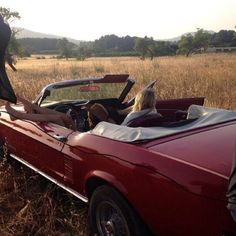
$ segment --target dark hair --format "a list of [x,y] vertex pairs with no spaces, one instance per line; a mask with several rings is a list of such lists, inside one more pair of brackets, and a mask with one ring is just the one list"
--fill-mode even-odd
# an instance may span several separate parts
[[92,129],[100,122],[102,121],[94,115],[93,116],[90,112],[88,115],[88,120],[90,128],[91,129]]
[[0,13],[0,21],[1,23],[4,22],[4,19],[2,15]]

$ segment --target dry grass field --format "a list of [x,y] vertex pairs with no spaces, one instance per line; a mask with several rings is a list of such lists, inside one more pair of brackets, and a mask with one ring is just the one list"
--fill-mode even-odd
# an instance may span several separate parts
[[198,96],[203,96],[207,99],[205,105],[209,106],[218,107],[229,109],[236,109],[236,54],[213,54],[209,55],[197,55],[189,58],[183,57],[169,57],[157,58],[152,61],[148,60],[143,61],[133,58],[104,58],[88,59],[84,61],[47,59],[34,59],[20,60],[17,64],[18,72],[15,73],[8,69],[8,74],[11,81],[16,92],[21,94],[32,101],[43,87],[49,83],[56,81],[72,79],[76,79],[93,76],[98,76],[110,73],[129,73],[137,82],[133,91],[134,94],[141,89],[143,85],[148,83],[149,81],[157,79],[158,81],[156,88],[159,99],[170,98]]
[[[33,100],[43,87],[49,83],[56,81],[103,75],[110,73],[129,73],[137,82],[132,92],[132,96],[139,91],[144,85],[153,80],[158,80],[156,87],[157,94],[159,99],[183,97],[205,96],[205,106],[217,107],[229,109],[236,109],[236,54],[213,54],[211,55],[197,55],[189,58],[183,57],[169,57],[157,58],[152,61],[148,60],[143,61],[133,58],[105,58],[87,59],[86,61],[45,59],[33,59],[19,60],[16,66],[19,72],[15,73],[8,68],[8,74],[15,91],[28,99]],[[41,177],[23,167],[14,167],[4,162],[0,166],[0,235],[72,235],[88,235],[87,222],[87,207],[78,200],[45,180]]]

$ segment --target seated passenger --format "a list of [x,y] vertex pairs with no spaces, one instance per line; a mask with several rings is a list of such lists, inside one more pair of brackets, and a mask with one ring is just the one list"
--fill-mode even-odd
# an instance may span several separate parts
[[[19,96],[18,97],[18,101],[22,102],[26,113],[18,111],[11,107],[8,102],[5,106],[6,110],[8,113],[16,118],[29,120],[37,122],[51,122],[65,127],[76,131],[76,125],[72,118],[68,115],[57,111],[42,107],[36,105]],[[146,116],[150,114],[158,114],[155,108],[156,100],[155,93],[154,89],[148,89],[144,90],[137,95],[135,100],[135,104],[133,106],[123,110],[117,112],[121,114],[127,114],[132,108],[132,110],[127,116],[121,125],[127,125],[135,119],[139,117]],[[109,117],[109,114],[105,107],[100,104],[95,103],[91,106],[87,108],[88,112],[88,116],[90,125],[90,128],[94,128],[96,124],[102,121],[106,121],[112,123],[116,123],[113,119]]]
[[87,106],[86,108],[88,112],[88,119],[90,128],[93,129],[99,122],[104,121],[112,123],[115,123],[115,121],[110,117],[108,112],[106,108],[102,105],[98,103],[96,103],[90,106]]
[[9,103],[7,102],[5,106],[7,112],[12,116],[19,119],[24,119],[33,121],[38,122],[51,122],[65,127],[74,130],[76,130],[76,125],[72,118],[68,115],[57,111],[46,108],[40,107],[35,104],[34,104],[19,96],[17,96],[18,101],[22,102],[23,105],[26,112],[26,113],[18,111],[11,107]]
[[[158,114],[158,113],[155,107],[156,103],[156,101],[155,90],[152,88],[148,88],[138,93],[135,99],[135,103],[131,109],[132,109],[130,113],[129,113],[121,124],[122,125],[126,126],[128,125],[134,120],[141,117],[147,116],[153,114]],[[121,111],[122,113],[124,112],[122,111]],[[161,118],[161,113],[160,116]]]
[[[121,116],[127,115],[123,122],[122,121],[121,125],[125,126],[130,124],[131,122],[140,117],[143,117],[154,114],[159,114],[156,109],[155,107],[156,101],[155,90],[152,88],[148,88],[138,93],[135,99],[135,104],[132,106],[122,110],[117,110],[116,112],[118,116],[123,115]],[[117,123],[114,119],[110,117],[109,113],[105,107],[103,105],[95,103],[91,106],[87,108],[89,116],[89,121],[91,129],[92,128],[94,128],[99,122],[104,121],[112,123]],[[161,113],[160,116],[161,118]]]

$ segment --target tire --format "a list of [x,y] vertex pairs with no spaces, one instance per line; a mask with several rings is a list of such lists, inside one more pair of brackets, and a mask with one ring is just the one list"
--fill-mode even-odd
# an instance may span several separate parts
[[132,208],[129,205],[122,195],[118,191],[111,187],[106,185],[104,185],[97,188],[92,195],[90,202],[89,209],[89,218],[92,231],[95,235],[104,236],[138,236],[149,235],[149,234],[146,228],[139,219]]

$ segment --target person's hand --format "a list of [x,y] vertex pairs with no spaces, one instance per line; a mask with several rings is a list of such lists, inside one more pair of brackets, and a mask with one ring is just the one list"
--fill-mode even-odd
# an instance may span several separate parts
[[16,111],[11,107],[9,102],[6,102],[5,104],[5,108],[7,112],[10,116],[12,119],[16,118]]
[[33,104],[17,94],[16,93],[17,100],[21,102],[23,104],[24,108],[24,110],[27,111],[25,112],[30,114],[34,113]]

